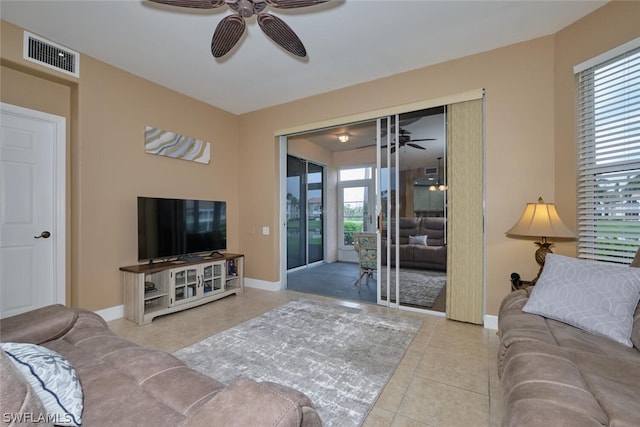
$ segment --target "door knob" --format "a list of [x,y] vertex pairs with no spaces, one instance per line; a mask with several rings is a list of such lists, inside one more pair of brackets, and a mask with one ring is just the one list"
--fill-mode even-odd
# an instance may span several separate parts
[[38,236],[34,236],[34,238],[45,238],[45,239],[50,237],[51,235],[51,233],[50,232],[45,230]]

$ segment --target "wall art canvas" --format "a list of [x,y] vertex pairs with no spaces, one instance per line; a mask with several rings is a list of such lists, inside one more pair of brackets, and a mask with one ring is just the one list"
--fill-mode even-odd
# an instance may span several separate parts
[[145,128],[145,152],[148,153],[208,164],[210,160],[210,143],[201,140],[175,133],[147,126]]

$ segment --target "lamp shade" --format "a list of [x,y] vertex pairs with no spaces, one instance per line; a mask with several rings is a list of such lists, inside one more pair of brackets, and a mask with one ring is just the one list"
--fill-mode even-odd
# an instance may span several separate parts
[[520,219],[511,229],[506,232],[507,235],[520,236],[568,238],[572,238],[576,235],[570,230],[566,226],[561,220],[553,203],[545,203],[542,198],[539,198],[538,203],[528,203]]

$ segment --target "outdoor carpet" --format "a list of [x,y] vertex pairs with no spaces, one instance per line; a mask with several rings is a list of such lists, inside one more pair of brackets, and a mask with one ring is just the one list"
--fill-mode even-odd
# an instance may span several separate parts
[[302,391],[312,400],[325,426],[357,426],[362,423],[395,370],[422,323],[419,319],[390,314],[375,313],[330,303],[300,298],[174,353],[190,367],[227,384],[240,377],[246,377],[258,381],[273,381]]
[[[447,280],[447,276],[446,272],[426,270],[417,270],[401,268],[399,277],[400,285],[400,303],[410,305],[426,308],[432,308],[440,292],[445,285]],[[387,290],[386,283],[386,267],[383,267],[381,273],[378,277],[383,277],[381,293],[381,297],[386,300],[386,294]],[[395,302],[395,268],[391,272],[390,294],[392,302]]]

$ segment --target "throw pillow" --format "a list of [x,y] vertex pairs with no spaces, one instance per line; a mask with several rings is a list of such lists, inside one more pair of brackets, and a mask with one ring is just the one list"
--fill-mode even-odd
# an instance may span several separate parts
[[633,346],[630,340],[634,311],[640,298],[640,269],[634,269],[627,266],[594,261],[589,261],[552,254],[547,254],[544,268],[522,311],[544,316],[614,340],[628,347]]
[[29,383],[42,402],[47,412],[48,421],[60,426],[80,426],[83,407],[83,393],[77,373],[68,361],[56,352],[38,345],[26,343],[0,343],[0,346],[9,357]]
[[423,245],[427,245],[427,241],[428,237],[427,235],[419,235],[415,236],[409,236],[409,244]]

